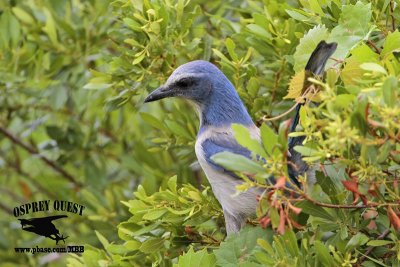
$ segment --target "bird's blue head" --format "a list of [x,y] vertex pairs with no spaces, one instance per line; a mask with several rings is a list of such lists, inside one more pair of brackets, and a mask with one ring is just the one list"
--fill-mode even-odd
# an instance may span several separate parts
[[221,126],[228,125],[232,123],[238,123],[248,125],[254,124],[253,123],[247,111],[239,97],[233,85],[221,71],[214,65],[206,61],[198,60],[183,64],[175,70],[168,79],[166,83],[151,93],[145,100],[145,102],[150,102],[169,97],[178,97],[186,99],[195,104],[200,113],[201,127],[209,125],[216,126]]

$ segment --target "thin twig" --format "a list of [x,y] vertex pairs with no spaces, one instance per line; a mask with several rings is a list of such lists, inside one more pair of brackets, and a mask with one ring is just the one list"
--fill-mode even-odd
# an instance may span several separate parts
[[[370,246],[363,255],[363,256],[359,258],[359,261],[358,263],[361,267],[361,264],[372,251],[375,247],[371,246]],[[387,229],[381,234],[375,239],[377,240],[381,240],[385,238],[389,233],[390,232],[390,228]]]
[[14,213],[13,212],[13,210],[12,209],[8,207],[4,204],[0,202],[0,209],[1,209],[7,213],[10,214]]
[[381,49],[378,48],[371,40],[367,40],[367,42],[370,46],[374,48],[375,52],[379,54],[381,53]]
[[395,19],[393,14],[394,12],[394,5],[393,0],[391,0],[390,3],[390,14],[392,21],[392,31],[395,31],[396,30]]
[[[320,202],[311,198],[306,194],[303,191],[290,189],[291,188],[283,187],[284,190],[298,195],[318,206],[329,208],[344,209],[362,209],[375,207],[396,206],[400,206],[400,203],[381,203],[371,202],[367,204],[362,205],[344,204],[333,204]],[[304,199],[293,199],[290,201],[301,201]]]
[[274,121],[279,119],[287,115],[291,112],[297,107],[298,103],[295,103],[290,109],[283,113],[275,117],[269,118],[268,118],[265,116],[260,120],[264,121]]
[[[79,117],[79,123],[83,124],[86,126],[91,127],[91,122],[83,119],[72,111],[68,109],[53,109],[52,107],[45,105],[19,105],[8,108],[9,114],[16,111],[20,110],[31,109],[47,112],[56,113],[67,116]],[[111,131],[110,131],[106,129],[102,128],[98,128],[97,131],[106,136],[116,142],[117,138]]]
[[14,201],[12,202],[17,202],[22,203],[27,199],[18,195],[13,191],[12,191],[7,188],[0,187],[0,191],[2,196],[7,195]]
[[56,197],[56,194],[50,191],[45,188],[28,173],[23,170],[21,166],[20,158],[16,148],[16,145],[13,145],[12,149],[13,149],[15,161],[14,162],[8,161],[6,158],[6,163],[12,168],[16,170],[16,172],[22,176],[23,177],[28,179],[31,184],[43,193],[54,198]]
[[311,92],[312,92],[312,96],[308,98],[312,98],[318,91],[316,91],[314,85],[313,87],[312,85],[308,87],[301,96],[296,99],[296,103],[288,110],[284,112],[284,113],[277,116],[276,117],[268,118],[265,116],[260,120],[265,121],[274,121],[281,118],[285,116],[295,109],[296,108],[298,104],[307,99],[308,94]]
[[214,244],[220,245],[219,244],[222,242],[216,239],[212,236],[206,233],[202,233],[200,234],[212,240]]
[[17,166],[12,164],[13,163],[8,162],[9,166],[13,168],[17,171],[17,173],[24,177],[26,177],[29,182],[41,192],[45,194],[54,198],[56,198],[56,194],[50,191],[43,187],[43,186],[27,173]]
[[[272,92],[271,103],[273,103],[275,99],[277,90],[278,90],[278,86],[279,86],[282,74],[282,73],[284,70],[285,65],[286,61],[285,59],[282,59],[280,67],[278,71],[275,76],[275,80],[274,85]],[[273,106],[272,104],[271,107]]]
[[31,154],[39,157],[40,159],[54,170],[60,174],[66,179],[78,186],[82,185],[69,173],[53,161],[49,159],[45,156],[40,154],[37,150],[36,148],[29,146],[31,145],[26,144],[21,140],[15,136],[5,128],[2,126],[0,126],[0,133],[1,133],[15,144],[19,146],[27,151]]
[[311,202],[316,205],[323,207],[330,208],[352,209],[370,208],[373,207],[394,206],[400,206],[400,204],[398,203],[381,203],[371,202],[367,204],[361,205],[342,204],[338,205],[334,204],[324,203],[317,201],[311,198],[305,194],[301,195],[307,200]]

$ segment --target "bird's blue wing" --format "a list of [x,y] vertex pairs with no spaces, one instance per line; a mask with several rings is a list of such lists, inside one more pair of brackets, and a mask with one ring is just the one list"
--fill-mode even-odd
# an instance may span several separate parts
[[251,152],[247,149],[239,145],[233,137],[220,133],[204,140],[201,145],[202,147],[205,159],[211,166],[219,171],[228,172],[234,174],[216,163],[210,158],[214,155],[218,153],[227,151],[232,153],[241,155],[251,159]]
[[[220,135],[216,135],[211,138],[208,138],[203,141],[202,146],[204,156],[208,164],[213,168],[220,172],[223,172],[228,174],[232,177],[239,179],[242,179],[233,172],[228,170],[221,166],[215,163],[211,158],[214,155],[221,152],[227,151],[232,153],[241,155],[250,159],[252,159],[252,152],[238,144],[234,138],[225,137]],[[269,184],[275,184],[275,178],[271,174],[267,180]],[[256,155],[257,160],[266,161],[258,155]],[[247,177],[252,180],[254,178],[248,175]],[[291,185],[287,184],[289,187]]]

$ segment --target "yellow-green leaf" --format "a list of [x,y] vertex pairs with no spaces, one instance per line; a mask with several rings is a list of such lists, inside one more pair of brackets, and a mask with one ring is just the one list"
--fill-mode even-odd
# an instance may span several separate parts
[[21,8],[16,6],[12,8],[12,11],[19,20],[27,24],[32,25],[33,25],[35,21],[34,20],[32,16],[27,12]]
[[303,90],[305,78],[305,70],[302,70],[294,75],[291,80],[289,84],[289,89],[287,95],[283,98],[286,99],[295,99],[301,96]]
[[53,44],[58,46],[59,44],[57,34],[57,30],[55,21],[50,11],[45,6],[43,10],[46,16],[46,23],[44,27],[43,26],[43,31],[47,34],[50,40]]

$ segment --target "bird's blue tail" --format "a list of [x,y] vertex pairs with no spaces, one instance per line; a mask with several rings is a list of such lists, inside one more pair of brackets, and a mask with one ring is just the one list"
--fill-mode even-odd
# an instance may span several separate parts
[[[327,61],[335,51],[337,47],[337,43],[326,43],[325,41],[321,41],[316,48],[312,53],[309,59],[305,68],[306,72],[306,78],[303,86],[303,90],[307,88],[310,84],[307,80],[308,77],[312,76],[320,78],[323,76],[324,71]],[[300,186],[298,181],[297,176],[302,174],[307,171],[308,165],[301,159],[301,154],[294,150],[295,145],[301,145],[305,138],[303,135],[298,137],[290,137],[288,141],[288,149],[289,153],[288,160],[289,164],[288,165],[289,178],[298,186]],[[290,127],[290,133],[294,132],[299,122],[300,114],[299,114],[302,104],[298,103],[296,107],[295,114]]]

